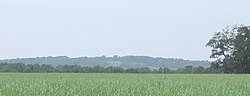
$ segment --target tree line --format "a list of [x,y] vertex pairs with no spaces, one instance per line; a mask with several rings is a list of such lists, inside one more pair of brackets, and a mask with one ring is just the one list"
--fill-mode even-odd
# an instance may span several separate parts
[[209,68],[200,67],[186,66],[186,67],[175,70],[172,70],[166,67],[162,68],[161,67],[157,69],[152,69],[148,67],[136,68],[128,68],[126,69],[116,66],[103,67],[99,66],[90,67],[77,65],[62,65],[54,66],[45,64],[39,65],[41,64],[32,64],[14,63],[11,64],[7,63],[0,63],[0,72],[7,72],[26,73],[160,73],[158,74],[163,73],[220,73],[220,71]]
[[207,61],[193,61],[181,59],[173,58],[152,57],[146,56],[121,56],[115,55],[112,57],[101,56],[99,57],[83,57],[71,58],[66,56],[62,56],[50,57],[52,56],[46,57],[26,58],[8,59],[4,60],[0,60],[0,63],[21,63],[19,62],[26,64],[47,64],[55,66],[60,65],[70,65],[75,64],[73,65],[89,66],[93,67],[98,65],[102,67],[111,66],[119,66],[123,68],[140,68],[145,66],[152,67],[158,67],[156,68],[162,67],[166,67],[172,69],[178,69],[188,65],[191,65],[196,67],[200,66],[209,67],[211,62]]

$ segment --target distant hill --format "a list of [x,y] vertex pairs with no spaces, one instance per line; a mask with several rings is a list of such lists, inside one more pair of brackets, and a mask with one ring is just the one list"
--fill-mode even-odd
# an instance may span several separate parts
[[61,65],[74,65],[89,66],[93,67],[94,66],[100,66],[104,67],[113,66],[119,66],[123,68],[133,68],[148,67],[152,68],[167,67],[171,69],[176,69],[181,68],[185,66],[191,65],[196,67],[201,66],[205,67],[209,67],[211,62],[207,61],[193,61],[180,59],[168,58],[163,58],[157,57],[157,58],[145,56],[129,56],[121,57],[114,55],[116,56],[110,57],[103,56],[99,57],[84,57],[74,58],[70,58],[66,56],[51,57],[42,57],[30,58],[26,58],[10,59],[0,60],[1,63],[15,63],[34,64],[50,64],[54,66]]

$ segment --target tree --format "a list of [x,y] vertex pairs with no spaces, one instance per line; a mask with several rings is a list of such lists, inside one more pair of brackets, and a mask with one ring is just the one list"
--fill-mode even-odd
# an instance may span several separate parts
[[198,67],[196,67],[194,71],[194,73],[201,73],[206,69],[204,67],[200,66]]
[[91,72],[98,73],[103,73],[105,69],[103,68],[105,67],[97,66],[99,65],[95,66],[92,68],[94,70]]
[[240,27],[237,31],[238,34],[237,35],[235,38],[235,48],[233,54],[235,63],[237,63],[237,66],[236,67],[240,70],[236,70],[239,71],[241,73],[250,73],[250,27],[244,26],[242,27]]
[[53,72],[55,70],[53,66],[51,65],[42,64],[40,67],[40,71],[43,72]]
[[212,65],[211,67],[219,69],[221,69],[226,72],[231,73],[250,73],[250,27],[248,26],[240,25],[242,26],[234,26],[230,29],[231,28],[227,27],[221,32],[216,32],[206,45],[206,46],[211,47],[212,47],[212,52],[210,56],[210,58],[218,58]]
[[115,66],[110,66],[106,68],[105,67],[105,72],[108,73],[123,73],[124,69],[123,71],[123,68]]
[[148,67],[142,67],[139,72],[140,73],[151,73],[152,72],[150,68]]

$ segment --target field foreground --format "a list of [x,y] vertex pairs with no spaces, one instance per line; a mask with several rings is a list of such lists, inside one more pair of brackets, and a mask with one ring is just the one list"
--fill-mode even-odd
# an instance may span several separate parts
[[90,74],[56,73],[33,73],[29,74],[19,73],[0,73],[0,96],[248,96],[250,93],[250,75],[237,75],[229,74],[231,75],[211,74],[192,74],[194,75],[188,74]]

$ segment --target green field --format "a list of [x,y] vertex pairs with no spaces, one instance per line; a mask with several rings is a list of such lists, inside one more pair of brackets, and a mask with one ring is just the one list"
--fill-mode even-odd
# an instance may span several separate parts
[[216,75],[208,74],[200,75],[196,74],[190,75],[192,74],[86,74],[52,73],[33,73],[29,74],[13,73],[0,73],[0,96],[249,96],[250,92],[250,75]]

